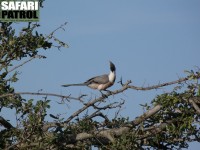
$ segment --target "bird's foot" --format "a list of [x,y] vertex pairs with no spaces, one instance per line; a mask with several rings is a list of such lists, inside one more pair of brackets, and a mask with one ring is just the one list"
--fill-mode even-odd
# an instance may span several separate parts
[[108,94],[113,95],[115,94],[113,92],[109,90],[105,90]]
[[100,91],[102,95],[103,98],[108,98],[108,96],[101,91]]
[[102,97],[107,98],[109,97],[105,94],[102,94]]

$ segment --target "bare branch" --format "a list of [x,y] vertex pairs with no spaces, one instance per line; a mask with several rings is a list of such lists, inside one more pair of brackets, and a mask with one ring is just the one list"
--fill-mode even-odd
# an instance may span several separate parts
[[69,99],[81,101],[79,102],[83,102],[83,100],[79,98],[71,97],[70,95],[68,96],[57,94],[51,93],[47,93],[33,92],[14,92],[16,93],[11,93],[0,95],[0,98],[12,96],[19,95],[37,95],[50,96],[59,97],[63,99],[65,99],[69,101]]
[[9,73],[13,71],[27,63],[31,61],[36,58],[45,58],[45,56],[37,55],[34,56],[20,64],[16,66],[7,72]]
[[65,122],[65,123],[69,123],[73,118],[77,116],[89,107],[94,105],[95,103],[104,99],[104,97],[100,97],[98,98],[93,100],[89,102],[83,107],[71,115]]
[[109,121],[108,117],[101,112],[99,111],[101,110],[98,110],[96,111],[86,118],[87,119],[91,119],[98,116],[99,117],[101,117],[105,119],[105,121]]
[[0,124],[4,126],[4,127],[8,129],[13,128],[13,126],[6,120],[1,116],[0,117]]
[[156,105],[155,107],[149,110],[145,113],[139,117],[132,121],[132,124],[135,126],[139,124],[145,120],[158,112],[162,107],[161,105]]
[[[191,80],[191,76],[187,76],[189,77],[181,78],[178,80],[173,81],[160,84],[147,87],[139,87],[131,85],[130,85],[127,87],[135,90],[143,90],[141,91],[147,90],[158,89],[158,88],[166,86],[180,83],[184,82],[188,80]],[[200,74],[196,74],[198,75],[194,75],[193,78],[199,79],[200,78]]]
[[61,30],[65,31],[64,26],[68,25],[67,24],[67,22],[65,22],[65,23],[61,25],[49,34],[46,38],[47,39],[51,39],[55,32],[58,30],[63,29]]

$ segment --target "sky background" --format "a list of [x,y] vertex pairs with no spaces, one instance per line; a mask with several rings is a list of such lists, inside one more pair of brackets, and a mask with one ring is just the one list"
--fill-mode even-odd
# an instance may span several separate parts
[[[123,81],[132,80],[132,85],[139,86],[147,86],[169,81],[176,80],[180,77],[186,77],[184,70],[196,69],[195,66],[200,67],[200,0],[153,0],[149,1],[129,0],[124,1],[114,0],[68,0],[50,1],[46,0],[43,8],[40,13],[40,31],[47,35],[62,24],[68,21],[65,31],[59,30],[56,34],[57,37],[68,44],[70,48],[63,48],[59,51],[55,48],[45,52],[39,53],[47,56],[47,59],[41,60],[35,60],[19,69],[20,73],[20,80],[14,85],[18,91],[26,91],[35,92],[39,91],[52,93],[65,94],[65,95],[72,94],[72,96],[77,97],[81,94],[88,94],[86,101],[101,94],[97,91],[92,90],[86,87],[74,87],[64,88],[60,86],[62,84],[83,82],[93,76],[100,75],[109,72],[109,59],[115,64],[117,69],[117,75],[116,84],[109,89],[114,90],[121,88],[118,82],[122,76]],[[121,116],[133,119],[137,116],[143,113],[143,109],[139,104],[149,103],[156,95],[171,91],[173,87],[166,87],[159,90],[145,91],[138,91],[130,90],[120,95],[107,98],[107,104],[115,101],[119,102],[121,98],[126,100],[125,104],[121,111]],[[82,107],[82,104],[73,101],[67,105],[58,105],[59,99],[53,98],[52,107],[49,113],[55,114],[59,113],[66,118],[75,111]],[[194,142],[189,149],[197,149],[200,145]],[[115,116],[114,111],[107,111],[108,116]]]

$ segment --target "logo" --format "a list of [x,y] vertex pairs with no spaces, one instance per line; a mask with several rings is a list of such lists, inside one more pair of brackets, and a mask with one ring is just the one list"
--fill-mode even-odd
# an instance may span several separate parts
[[38,22],[39,20],[39,4],[38,0],[17,0],[13,1],[7,0],[0,0],[0,18],[1,22]]

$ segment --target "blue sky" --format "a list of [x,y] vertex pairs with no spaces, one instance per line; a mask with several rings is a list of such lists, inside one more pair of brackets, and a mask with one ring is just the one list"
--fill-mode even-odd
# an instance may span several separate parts
[[[99,95],[98,91],[94,91],[86,87],[78,87],[62,88],[60,85],[68,83],[77,83],[82,82],[93,76],[109,72],[109,65],[108,61],[111,60],[117,67],[117,82],[122,76],[124,83],[127,80],[132,80],[132,84],[138,86],[146,86],[174,80],[186,76],[183,70],[188,70],[195,69],[195,65],[200,67],[199,57],[200,53],[200,1],[196,0],[166,0],[138,1],[128,0],[124,1],[114,0],[84,0],[68,0],[51,1],[45,0],[44,7],[41,11],[40,22],[41,26],[40,31],[47,34],[65,22],[68,22],[65,32],[60,30],[55,34],[60,40],[67,42],[70,47],[59,51],[55,48],[41,54],[46,55],[48,59],[42,60],[35,60],[21,68],[20,80],[15,86],[18,91],[29,91],[36,92],[41,89],[45,92],[49,92],[67,95],[71,93],[75,97],[81,94],[88,94],[88,98]],[[172,88],[168,87],[159,90],[147,91],[136,91],[130,90],[118,96],[111,97],[107,100],[109,104],[114,101],[119,101],[121,97],[127,101],[121,111],[121,116],[129,116],[133,119],[144,111],[138,104],[148,103],[158,94],[169,92]],[[55,102],[50,112],[59,113],[67,113],[62,116],[68,116],[74,111],[82,107],[82,104],[73,101],[67,105],[59,105]],[[115,90],[121,87],[117,83],[109,90]],[[106,113],[110,116],[114,115],[113,110]],[[197,148],[197,144],[191,144],[191,149]],[[53,102],[60,100],[53,98]]]

